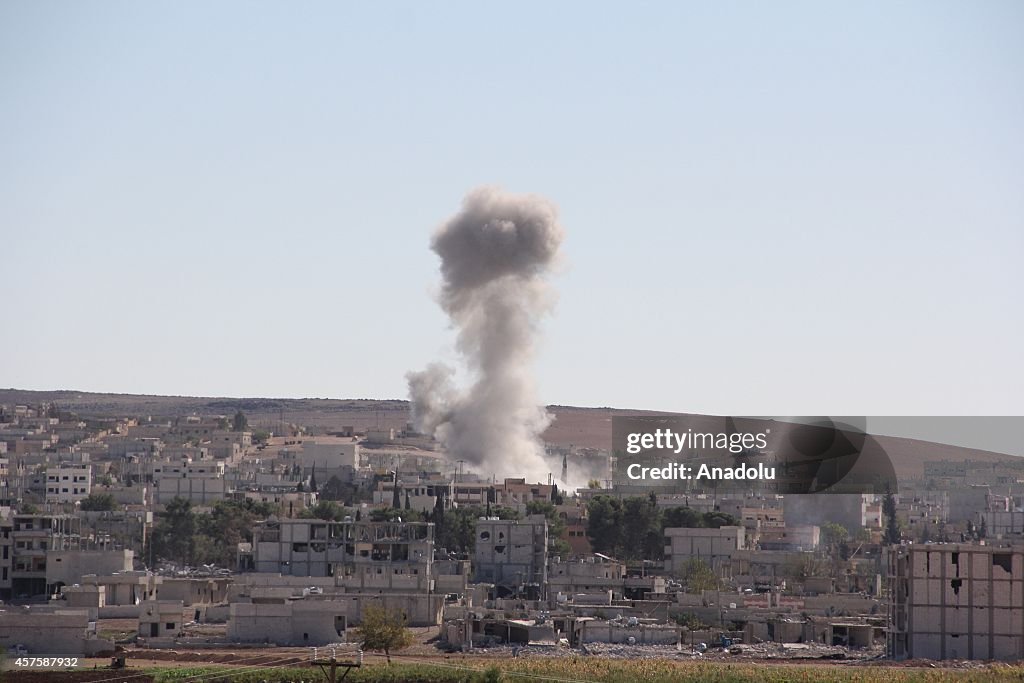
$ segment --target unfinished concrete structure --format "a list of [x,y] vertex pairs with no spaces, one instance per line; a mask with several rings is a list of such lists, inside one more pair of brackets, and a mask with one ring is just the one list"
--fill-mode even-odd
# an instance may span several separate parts
[[228,586],[231,582],[228,578],[165,578],[159,589],[159,600],[180,601],[185,608],[195,605],[214,604],[226,601]]
[[554,594],[569,596],[581,593],[591,593],[611,590],[620,597],[623,595],[623,589],[626,579],[626,565],[605,555],[594,553],[582,558],[566,562],[558,558],[553,558],[548,567],[548,579],[550,591]]
[[157,592],[164,578],[145,571],[129,571],[105,575],[83,575],[80,580],[81,587],[95,586],[103,589],[103,602],[99,606],[99,614],[101,618],[135,617],[138,613],[140,602],[157,599]]
[[474,563],[477,581],[495,584],[498,597],[516,592],[522,587],[531,586],[536,598],[547,590],[548,530],[546,518],[542,515],[532,515],[523,520],[503,520],[496,518],[480,518],[476,524],[476,537]]
[[361,585],[376,588],[390,587],[396,576],[405,577],[414,584],[430,579],[434,545],[433,540],[434,524],[424,523],[348,521],[338,522],[314,519],[286,519],[278,521],[269,521],[255,528],[252,547],[254,568],[258,572],[314,577],[358,577]]
[[922,544],[895,547],[890,550],[889,562],[890,608],[890,628],[887,640],[888,655],[893,658],[1021,660],[1024,656],[1024,547],[999,547],[964,544]]
[[132,569],[134,554],[132,550],[99,548],[81,536],[81,520],[71,515],[15,514],[11,519],[0,522],[0,536],[4,537],[0,545],[0,599],[22,598],[59,593],[61,586],[77,583],[82,575],[90,573],[106,573]]

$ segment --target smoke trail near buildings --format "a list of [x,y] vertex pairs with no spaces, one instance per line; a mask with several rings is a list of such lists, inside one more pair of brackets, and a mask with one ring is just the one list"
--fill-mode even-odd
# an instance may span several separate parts
[[545,277],[556,262],[563,235],[554,204],[539,196],[511,194],[490,186],[471,191],[464,199],[461,210],[440,226],[433,236],[431,248],[441,257],[442,289],[439,301],[457,331],[456,347],[471,374],[470,386],[459,389],[453,382],[454,370],[441,364],[431,364],[426,370],[407,374],[414,421],[419,431],[432,434],[441,442],[452,460],[464,460],[483,475],[526,477],[535,481],[545,479],[551,470],[544,460],[540,436],[552,418],[539,404],[530,370],[540,319],[551,310],[555,297]]

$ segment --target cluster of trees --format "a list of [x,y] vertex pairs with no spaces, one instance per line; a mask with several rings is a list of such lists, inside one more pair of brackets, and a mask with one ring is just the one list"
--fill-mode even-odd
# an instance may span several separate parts
[[83,511],[111,511],[116,510],[118,506],[112,494],[97,492],[93,492],[79,503],[79,508]]
[[[317,491],[319,499],[328,501],[341,502],[350,506],[354,504],[360,493],[359,488],[355,484],[342,482],[340,478],[333,474]],[[369,492],[365,497],[370,498]],[[311,479],[311,486],[314,482]]]
[[706,562],[699,558],[691,558],[684,563],[678,574],[684,590],[689,593],[699,593],[706,590],[718,590],[721,586],[721,580],[711,567]]
[[600,495],[593,498],[588,504],[588,537],[594,551],[624,560],[663,559],[664,529],[677,527],[692,528],[714,528],[740,524],[733,516],[718,511],[702,513],[687,507],[658,508],[656,495],[629,497],[623,499]]
[[302,510],[299,514],[299,518],[320,519],[330,521],[343,521],[346,516],[358,517],[358,511],[354,512],[331,500],[321,500],[313,507]]
[[526,504],[526,515],[544,515],[548,523],[549,545],[549,552],[556,555],[568,555],[571,550],[569,544],[563,537],[566,533],[566,525],[565,520],[558,516],[555,504],[543,501],[531,501]]
[[277,506],[267,503],[260,503],[249,500],[241,501],[217,501],[210,513],[197,513],[187,499],[175,498],[167,504],[164,512],[159,515],[150,541],[152,545],[151,552],[154,557],[190,565],[202,564],[233,565],[236,559],[237,543],[252,541],[252,527],[255,522],[278,512]]

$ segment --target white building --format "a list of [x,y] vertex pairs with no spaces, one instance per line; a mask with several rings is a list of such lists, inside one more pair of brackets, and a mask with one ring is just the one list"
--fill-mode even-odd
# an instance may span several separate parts
[[360,446],[349,438],[335,437],[317,437],[304,439],[301,444],[302,449],[298,456],[300,464],[304,469],[308,470],[314,467],[321,471],[338,469],[344,467],[350,467],[356,469],[360,466]]

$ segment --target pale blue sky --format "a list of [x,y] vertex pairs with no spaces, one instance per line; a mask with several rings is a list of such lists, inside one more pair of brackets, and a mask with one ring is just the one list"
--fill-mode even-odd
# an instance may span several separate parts
[[0,2],[0,276],[4,299],[0,338],[0,386],[205,395],[404,397],[404,372],[452,355],[450,329],[431,297],[439,276],[428,237],[471,187],[486,183],[547,195],[560,206],[567,235],[556,315],[548,320],[536,368],[544,402],[742,414],[1023,414],[1024,273],[1024,2],[510,3]]

